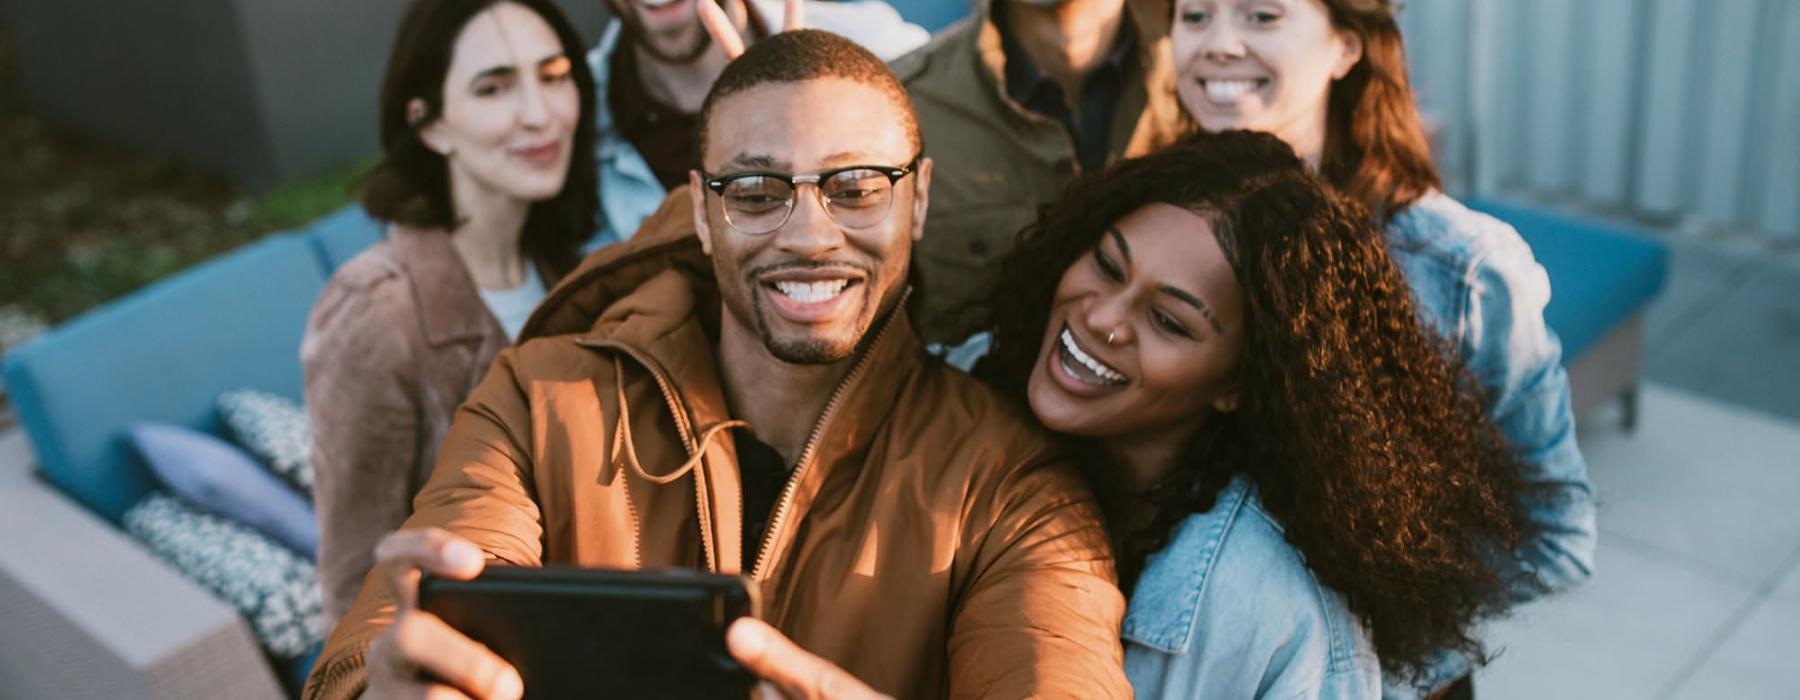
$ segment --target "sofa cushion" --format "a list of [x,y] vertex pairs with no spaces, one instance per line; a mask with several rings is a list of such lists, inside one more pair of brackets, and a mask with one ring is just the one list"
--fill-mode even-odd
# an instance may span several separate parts
[[317,549],[318,529],[311,507],[303,498],[244,452],[218,438],[179,427],[155,424],[141,424],[130,429],[130,438],[152,471],[170,491],[197,508],[253,528],[311,559]]
[[238,389],[221,394],[218,401],[219,414],[226,436],[310,500],[313,488],[313,471],[311,455],[311,433],[308,418],[302,406],[284,397],[251,389]]
[[310,562],[254,531],[193,508],[162,492],[153,492],[125,513],[123,521],[126,531],[184,575],[237,608],[251,624],[263,648],[279,659],[294,659],[307,653],[326,634],[315,567]]
[[1530,246],[1551,281],[1552,297],[1545,312],[1546,321],[1562,340],[1565,363],[1573,360],[1623,321],[1643,309],[1660,290],[1667,274],[1667,247],[1643,233],[1612,224],[1557,214],[1538,208],[1486,200],[1472,200],[1469,206],[1498,218],[1515,227]]
[[54,484],[115,524],[155,483],[127,446],[123,432],[132,424],[151,420],[217,434],[216,397],[225,390],[250,387],[298,400],[302,391],[298,351],[308,313],[326,278],[313,244],[303,236],[279,233],[191,269],[67,323],[9,354],[4,362],[5,383],[19,420],[31,438],[43,473]]
[[351,204],[313,223],[306,232],[314,244],[328,274],[380,239],[383,229],[382,225],[368,216],[358,204]]

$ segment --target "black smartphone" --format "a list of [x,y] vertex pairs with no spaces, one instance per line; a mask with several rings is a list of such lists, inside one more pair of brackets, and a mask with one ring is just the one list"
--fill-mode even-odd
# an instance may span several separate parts
[[757,615],[758,602],[754,587],[743,577],[680,571],[629,571],[559,567],[540,568],[489,566],[479,577],[464,582],[423,574],[418,588],[418,606],[496,653],[520,671],[527,698],[649,697],[660,698],[748,698],[757,680],[730,656],[725,645],[725,630],[737,617]]

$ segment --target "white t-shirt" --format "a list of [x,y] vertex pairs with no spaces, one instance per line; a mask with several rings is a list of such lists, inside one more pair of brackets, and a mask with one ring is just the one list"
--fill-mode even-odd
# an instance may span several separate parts
[[535,308],[547,294],[547,289],[535,265],[527,264],[527,277],[523,284],[512,289],[502,290],[478,289],[479,295],[488,309],[499,322],[508,338],[516,340],[523,326]]

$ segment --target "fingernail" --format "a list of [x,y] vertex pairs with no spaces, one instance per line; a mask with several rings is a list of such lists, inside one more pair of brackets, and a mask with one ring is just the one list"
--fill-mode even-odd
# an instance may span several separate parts
[[733,638],[731,644],[739,654],[752,654],[762,651],[767,642],[767,637],[759,626],[739,622],[733,625],[728,631],[728,635]]
[[481,567],[484,558],[478,548],[468,542],[455,542],[446,547],[444,554],[446,562],[451,566],[460,570],[472,570]]
[[522,679],[515,670],[506,669],[496,677],[493,688],[494,697],[504,700],[515,700],[522,697],[523,689]]

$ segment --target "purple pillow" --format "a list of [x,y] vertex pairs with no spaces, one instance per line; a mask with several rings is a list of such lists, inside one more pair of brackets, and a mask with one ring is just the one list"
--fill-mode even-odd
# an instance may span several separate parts
[[175,495],[199,508],[257,530],[309,558],[314,558],[318,542],[317,522],[305,499],[235,446],[211,435],[171,425],[144,423],[132,427],[129,437],[152,471]]

